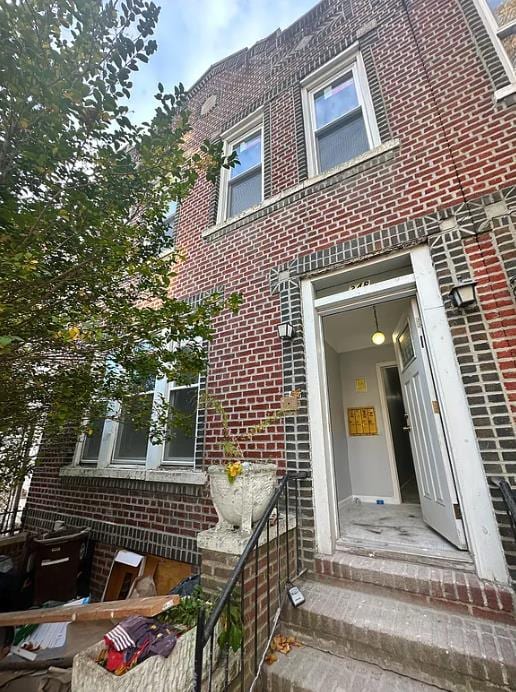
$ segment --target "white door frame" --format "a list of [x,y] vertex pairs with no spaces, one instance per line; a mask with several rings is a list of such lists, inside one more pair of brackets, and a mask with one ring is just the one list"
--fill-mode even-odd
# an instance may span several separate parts
[[509,583],[509,575],[475,433],[456,358],[446,315],[428,246],[424,245],[409,250],[413,273],[367,286],[316,299],[313,284],[321,276],[304,279],[301,283],[307,378],[307,392],[311,441],[316,541],[318,552],[332,555],[338,536],[338,512],[329,420],[329,405],[327,393],[322,316],[338,312],[349,306],[366,305],[417,294],[420,313],[441,412],[469,548],[479,577],[502,583]]
[[398,368],[397,361],[385,361],[376,363],[377,381],[378,381],[381,410],[387,448],[393,493],[394,504],[401,504],[402,500],[394,446],[392,435],[392,431],[388,408],[384,382],[382,374],[382,369],[389,367],[394,367]]

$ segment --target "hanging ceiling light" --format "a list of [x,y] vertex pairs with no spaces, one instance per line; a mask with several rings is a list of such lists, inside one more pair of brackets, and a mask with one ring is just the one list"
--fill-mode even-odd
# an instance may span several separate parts
[[376,310],[376,308],[373,304],[373,310],[374,314],[376,331],[372,334],[371,338],[372,342],[376,345],[381,345],[385,342],[386,338],[384,333],[379,329],[378,320]]

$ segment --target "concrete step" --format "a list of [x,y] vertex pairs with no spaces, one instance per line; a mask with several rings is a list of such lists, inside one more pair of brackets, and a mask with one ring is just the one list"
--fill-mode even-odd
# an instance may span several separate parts
[[465,691],[510,690],[516,679],[516,627],[470,616],[465,616],[387,596],[385,592],[345,583],[306,579],[299,584],[306,599],[305,605],[295,609],[288,603],[283,616],[283,626],[309,646],[338,655],[364,661],[422,682],[450,690]]
[[287,655],[278,654],[278,661],[271,665],[265,665],[262,670],[261,687],[262,692],[321,692],[370,692],[437,692],[440,688],[417,681],[381,668],[375,665],[347,657],[341,657],[329,654],[310,647],[305,646],[300,648],[295,648]]
[[399,561],[373,556],[358,555],[350,552],[338,551],[332,556],[319,556],[316,560],[316,574],[325,577],[330,577],[365,584],[371,584],[411,595],[424,604],[445,606],[456,611],[512,624],[516,624],[514,609],[514,591],[509,587],[480,580],[476,575],[458,570]]

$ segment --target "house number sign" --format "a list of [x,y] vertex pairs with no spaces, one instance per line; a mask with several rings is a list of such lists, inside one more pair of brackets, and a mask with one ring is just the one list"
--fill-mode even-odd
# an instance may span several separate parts
[[348,427],[349,435],[352,436],[358,436],[377,435],[378,433],[375,409],[374,407],[363,407],[359,408],[347,408]]

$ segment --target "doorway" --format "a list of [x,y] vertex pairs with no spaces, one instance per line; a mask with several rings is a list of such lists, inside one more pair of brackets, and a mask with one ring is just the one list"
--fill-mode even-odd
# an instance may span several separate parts
[[[340,515],[357,498],[361,503],[384,509],[417,506],[401,502],[401,495],[396,498],[396,483],[386,487],[385,481],[397,475],[396,463],[389,460],[388,471],[375,454],[364,455],[352,472],[349,463],[339,464],[337,452],[345,459],[348,452],[348,408],[375,408],[371,406],[331,406],[332,394],[343,397],[342,387],[336,386],[331,368],[340,370],[340,354],[325,349],[329,334],[325,324],[326,317],[408,299],[412,309],[403,313],[402,331],[394,330],[393,335],[398,342],[383,344],[392,348],[381,361],[396,361],[405,401],[409,395],[413,404],[419,397],[421,405],[416,410],[422,414],[409,420],[412,442],[425,452],[423,465],[417,463],[412,445],[423,524],[443,522],[433,533],[443,541],[454,542],[439,536],[451,529],[456,532],[462,527],[462,541],[465,548],[465,528],[477,573],[482,578],[507,582],[507,570],[473,426],[454,350],[447,318],[428,247],[422,245],[406,251],[352,265],[328,274],[304,278],[301,284],[311,456],[313,469],[313,494],[317,548],[320,553],[329,555],[333,553],[341,537]],[[338,488],[357,479],[369,479],[369,488],[342,494]],[[382,416],[372,416],[372,423],[386,430]],[[353,378],[353,392],[363,387],[360,375]],[[361,332],[347,329],[347,337],[356,338]],[[339,447],[334,446],[335,436],[342,442]],[[370,321],[366,332],[371,338]],[[456,490],[460,490],[460,506]],[[386,335],[390,333],[379,324]],[[400,368],[401,355],[405,361]],[[365,348],[359,345],[356,353]]]
[[409,433],[406,423],[406,415],[402,395],[401,383],[396,363],[390,363],[385,365],[380,364],[380,375],[389,427],[396,467],[401,502],[409,504],[420,504],[419,496],[413,458],[410,444]]

